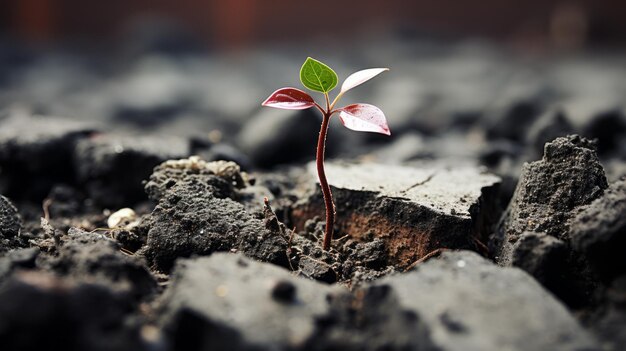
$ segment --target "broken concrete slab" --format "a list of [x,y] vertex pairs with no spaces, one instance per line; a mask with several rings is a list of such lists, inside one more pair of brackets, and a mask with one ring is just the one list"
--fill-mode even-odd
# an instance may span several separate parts
[[373,286],[389,286],[396,295],[401,307],[418,315],[430,330],[430,335],[435,345],[444,350],[599,350],[598,345],[561,303],[539,285],[533,278],[517,268],[502,268],[472,252],[445,252],[440,258],[428,260],[408,273],[385,278],[374,283]]
[[[341,292],[346,290],[336,286],[332,287],[308,279],[296,277],[282,268],[253,261],[239,254],[216,253],[209,257],[202,257],[178,261],[172,275],[172,279],[161,303],[161,320],[173,344],[180,345],[193,341],[195,349],[209,350],[218,349],[240,350],[245,349],[268,350],[295,349],[302,346],[313,334],[318,318],[327,314],[329,310],[327,299],[328,294]],[[194,330],[184,330],[182,322],[190,318],[195,318]],[[226,337],[229,341],[228,345],[221,345],[219,340]],[[205,348],[196,348],[201,344]],[[181,340],[183,336],[188,340]]]
[[[439,248],[460,249],[476,249],[475,240],[487,235],[498,214],[497,191],[500,178],[476,167],[448,167],[440,165],[425,166],[421,168],[394,165],[368,164],[327,163],[326,172],[334,196],[337,214],[336,221],[337,237],[348,235],[354,239],[368,241],[375,237],[383,238],[390,258],[397,267],[405,268],[430,252]],[[312,163],[300,184],[305,193],[294,206],[292,217],[297,227],[301,229],[307,219],[324,215],[324,206],[315,168]]]
[[215,252],[235,250],[260,260],[287,267],[287,238],[281,227],[275,228],[264,223],[262,214],[258,217],[246,211],[243,205],[235,200],[238,195],[236,188],[245,186],[238,167],[232,162],[205,162],[194,157],[187,160],[168,161],[156,167],[145,187],[150,197],[158,203],[149,219],[147,242],[143,252],[151,265],[160,271],[169,271],[177,258],[195,255],[209,255]]
[[626,273],[626,261],[623,256],[626,251],[626,177],[610,185],[603,196],[593,202],[571,220],[569,235],[572,244],[575,249],[584,253],[596,271],[606,280],[610,280]]

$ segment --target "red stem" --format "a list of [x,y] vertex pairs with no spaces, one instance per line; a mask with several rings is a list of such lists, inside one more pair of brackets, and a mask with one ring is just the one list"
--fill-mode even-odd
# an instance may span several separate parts
[[328,110],[323,113],[323,119],[321,127],[317,146],[316,161],[318,175],[325,203],[326,215],[326,224],[325,233],[323,241],[323,250],[329,251],[333,234],[334,221],[335,217],[335,209],[330,188],[325,173],[324,164],[325,144],[328,127],[331,114]]

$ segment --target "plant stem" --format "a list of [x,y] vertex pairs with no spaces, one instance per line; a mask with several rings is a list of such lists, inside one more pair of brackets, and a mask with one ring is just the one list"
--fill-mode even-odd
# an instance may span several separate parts
[[324,162],[325,146],[326,138],[329,122],[331,115],[330,111],[323,112],[323,119],[318,140],[316,158],[317,171],[325,203],[326,215],[326,224],[325,233],[323,241],[323,250],[329,251],[333,234],[334,221],[335,217],[335,209],[332,197],[332,193],[325,175]]

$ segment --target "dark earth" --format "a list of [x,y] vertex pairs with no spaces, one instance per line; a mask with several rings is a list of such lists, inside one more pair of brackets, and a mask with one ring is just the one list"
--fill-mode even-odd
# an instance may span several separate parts
[[390,124],[392,137],[350,132],[333,122],[329,133],[327,172],[336,203],[337,218],[331,251],[322,251],[324,207],[312,160],[321,118],[311,111],[283,111],[261,108],[260,102],[279,86],[296,84],[298,67],[304,58],[294,48],[273,47],[227,58],[190,49],[170,53],[155,43],[134,43],[117,56],[94,56],[62,48],[50,53],[4,41],[0,48],[0,350],[626,350],[626,108],[626,53],[579,53],[550,58],[525,58],[484,43],[465,42],[438,44],[393,35],[355,43],[343,54],[317,53],[343,77],[357,69],[387,65],[392,70],[349,97],[381,106]]

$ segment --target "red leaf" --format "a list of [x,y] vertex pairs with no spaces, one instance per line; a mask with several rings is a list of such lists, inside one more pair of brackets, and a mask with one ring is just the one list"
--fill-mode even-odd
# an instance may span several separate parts
[[343,125],[349,129],[357,131],[374,132],[389,135],[391,134],[384,114],[378,107],[368,104],[358,103],[356,104],[349,105],[337,110],[340,111],[339,117]]
[[315,102],[310,95],[303,91],[295,88],[288,87],[279,89],[270,95],[261,105],[275,108],[293,110],[303,110],[315,106]]
[[342,85],[341,89],[341,93],[344,93],[349,90],[357,86],[362,84],[378,75],[383,72],[390,70],[387,68],[370,68],[372,69],[367,69],[356,72],[351,75],[346,79]]

